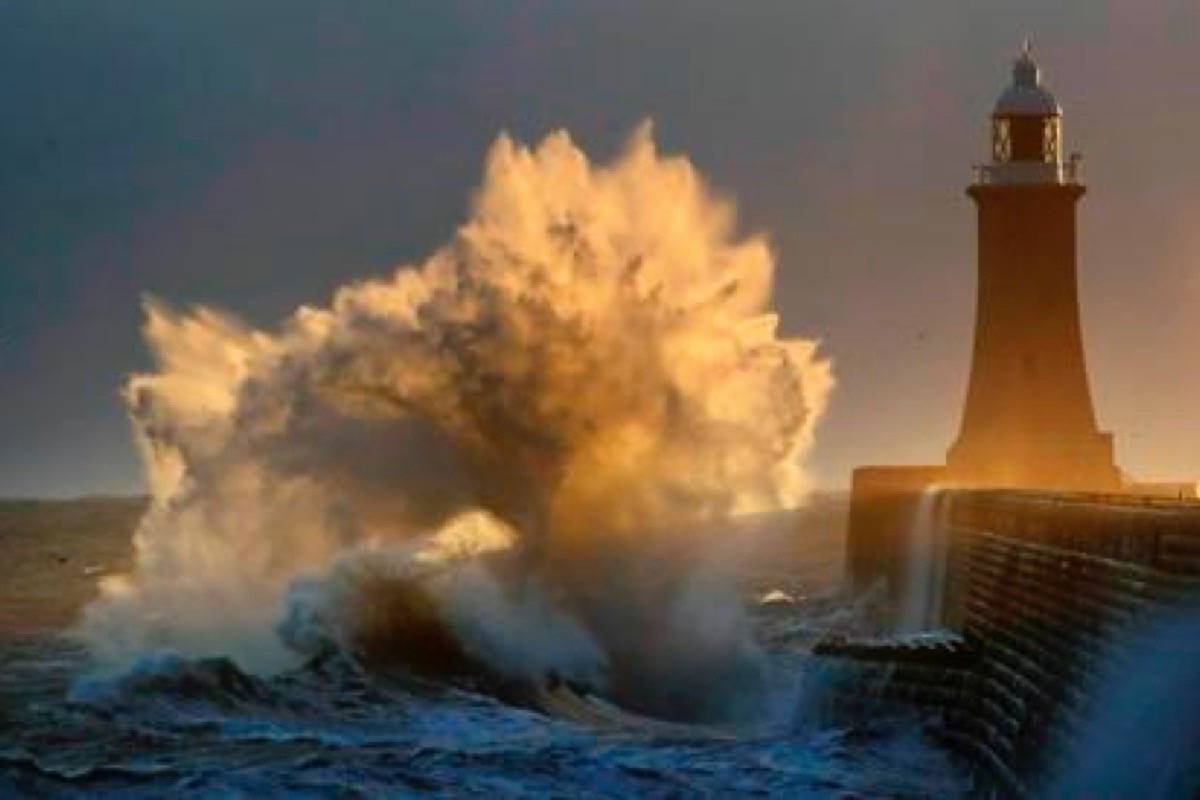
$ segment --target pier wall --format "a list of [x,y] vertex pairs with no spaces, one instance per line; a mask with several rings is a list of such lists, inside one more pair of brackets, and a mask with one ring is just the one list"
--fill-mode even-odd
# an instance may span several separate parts
[[[945,709],[945,730],[976,758],[1025,788],[1043,776],[1056,773],[1083,718],[1102,698],[1097,695],[1101,678],[1117,660],[1128,657],[1124,645],[1147,624],[1200,602],[1200,504],[1131,497],[996,492],[953,492],[947,499],[947,582],[942,617],[944,626],[961,633],[975,661],[958,700]],[[1180,653],[1180,658],[1200,659],[1200,642],[1192,653]]]
[[[1200,503],[1143,497],[1036,493],[1020,491],[949,491],[944,498],[940,558],[946,559],[940,624],[960,638],[961,649],[945,668],[946,685],[953,691],[932,695],[896,688],[893,694],[913,696],[940,716],[939,731],[999,786],[1003,794],[1035,796],[1041,786],[1061,769],[1084,720],[1103,700],[1102,677],[1132,658],[1129,642],[1148,625],[1177,613],[1200,610]],[[897,562],[879,560],[879,576],[895,585]],[[1200,642],[1193,642],[1177,658],[1200,664]],[[902,542],[909,532],[895,527],[889,533]],[[897,554],[906,550],[901,542],[889,545]],[[907,682],[905,670],[897,670],[897,681]],[[869,549],[879,552],[882,534]]]
[[852,586],[860,592],[882,587],[895,603],[908,558],[908,544],[906,533],[911,530],[919,499],[925,490],[943,480],[946,470],[941,466],[866,466],[854,470],[847,531],[846,574]]

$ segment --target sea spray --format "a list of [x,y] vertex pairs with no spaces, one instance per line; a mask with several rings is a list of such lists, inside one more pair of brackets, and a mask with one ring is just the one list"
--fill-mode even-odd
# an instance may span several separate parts
[[[690,647],[716,634],[690,613],[688,559],[657,557],[685,549],[690,531],[739,513],[794,507],[806,491],[802,463],[833,381],[813,341],[779,338],[769,305],[773,259],[763,238],[736,239],[733,207],[712,194],[686,159],[658,155],[646,125],[612,164],[596,166],[560,132],[530,150],[502,136],[492,148],[470,217],[449,243],[420,264],[340,289],[328,308],[301,307],[275,332],[256,331],[215,310],[176,311],[149,300],[145,333],[159,370],[130,378],[126,394],[153,501],[137,532],[134,572],[106,581],[80,628],[100,662],[117,667],[146,651],[166,649],[189,655],[229,655],[246,668],[272,672],[305,655],[276,630],[292,586],[313,595],[339,582],[353,559],[390,560],[405,543],[436,541],[440,531],[475,513],[471,537],[504,532],[505,568],[491,572],[493,605],[531,616],[522,629],[573,630],[618,674],[665,679],[741,669],[677,658],[681,652],[708,652],[739,663],[744,633],[723,625],[724,646]],[[435,613],[465,644],[473,615],[429,585]],[[320,602],[345,618],[363,605]]]
[[917,502],[907,540],[908,545],[904,567],[904,581],[900,596],[899,628],[901,633],[917,633],[939,626],[946,578],[945,525],[949,499],[943,487],[934,485],[926,488]]
[[1140,622],[1105,665],[1089,693],[1093,700],[1081,711],[1077,724],[1066,739],[1071,744],[1061,758],[1062,772],[1041,791],[1042,796],[1063,800],[1136,797],[1154,800],[1200,796],[1200,608],[1192,607]]

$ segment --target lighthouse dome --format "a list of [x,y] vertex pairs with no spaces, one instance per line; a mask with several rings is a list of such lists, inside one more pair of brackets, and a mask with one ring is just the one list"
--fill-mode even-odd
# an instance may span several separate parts
[[1027,42],[1021,54],[1013,64],[1013,84],[1006,88],[997,101],[993,114],[997,117],[1030,116],[1044,117],[1061,115],[1061,108],[1053,94],[1040,83],[1040,69],[1033,59]]

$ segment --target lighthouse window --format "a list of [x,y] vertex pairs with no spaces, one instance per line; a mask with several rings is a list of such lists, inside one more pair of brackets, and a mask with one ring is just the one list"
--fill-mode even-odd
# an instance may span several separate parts
[[1061,120],[1057,117],[1049,117],[1044,121],[1043,144],[1043,151],[1046,161],[1053,163],[1059,161],[1060,147]]
[[1010,160],[1012,155],[1010,123],[1008,119],[994,119],[993,124],[993,160],[997,162],[1005,162]]

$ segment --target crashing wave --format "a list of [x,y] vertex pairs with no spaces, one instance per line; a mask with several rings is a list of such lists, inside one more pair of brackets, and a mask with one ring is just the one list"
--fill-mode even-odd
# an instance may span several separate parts
[[330,644],[433,672],[479,669],[510,678],[555,674],[602,685],[626,705],[675,716],[729,714],[759,668],[735,594],[685,556],[697,530],[742,513],[794,507],[806,489],[802,463],[831,386],[830,370],[812,341],[779,338],[769,305],[773,261],[761,237],[736,238],[732,206],[713,195],[685,158],[659,156],[645,127],[612,165],[595,165],[561,132],[529,150],[503,137],[494,145],[468,223],[425,263],[338,290],[329,308],[302,307],[275,333],[255,331],[212,309],[180,314],[151,301],[145,330],[159,370],[131,378],[126,393],[154,499],[137,532],[134,573],[106,580],[80,631],[100,663],[118,671],[149,651],[169,650],[189,656],[225,656],[263,675],[289,668]]

